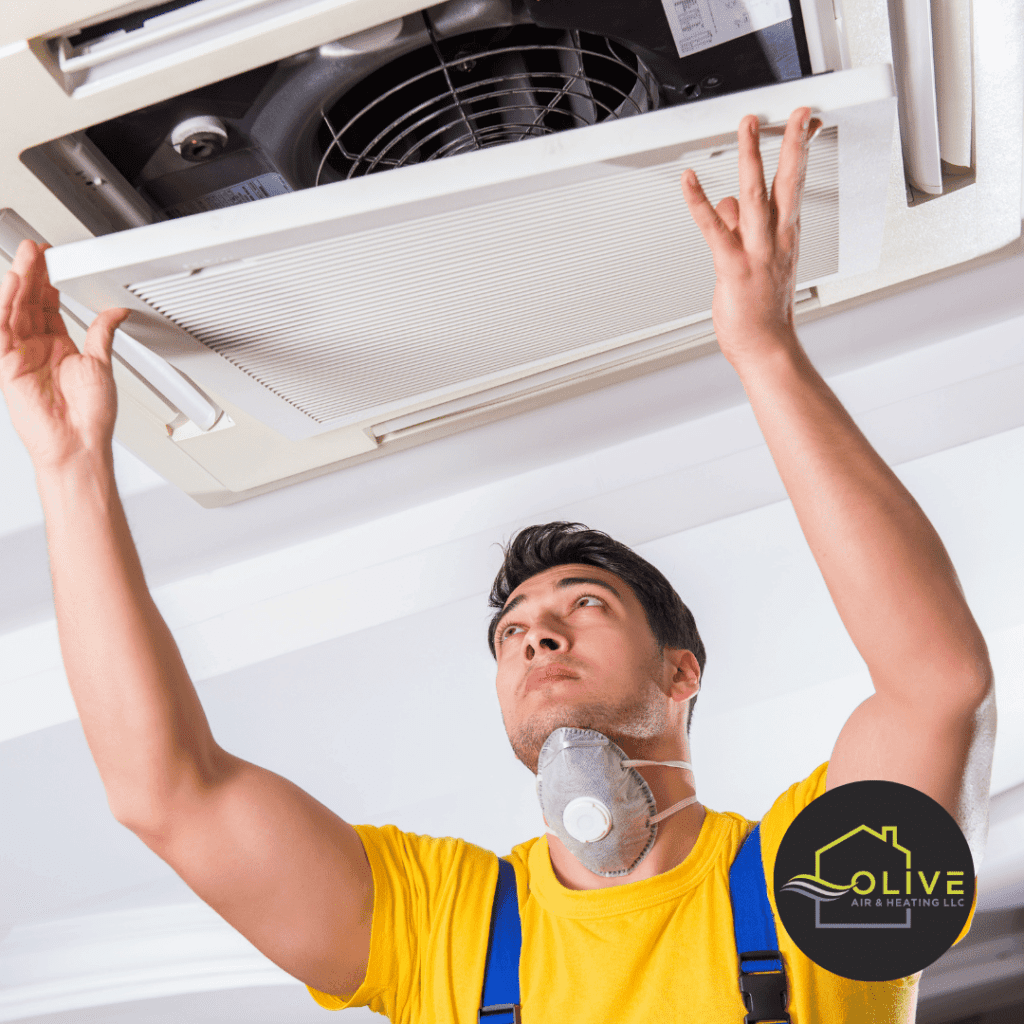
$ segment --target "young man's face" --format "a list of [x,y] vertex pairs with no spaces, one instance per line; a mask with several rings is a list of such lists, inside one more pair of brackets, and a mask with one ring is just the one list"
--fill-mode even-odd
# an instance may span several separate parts
[[516,757],[536,774],[539,751],[552,730],[565,726],[594,729],[607,736],[636,758],[663,749],[665,742],[685,732],[685,698],[697,692],[699,669],[693,653],[668,649],[661,655],[642,607],[629,585],[611,572],[588,565],[560,565],[529,578],[510,595],[494,635],[497,664],[497,693],[505,726]]

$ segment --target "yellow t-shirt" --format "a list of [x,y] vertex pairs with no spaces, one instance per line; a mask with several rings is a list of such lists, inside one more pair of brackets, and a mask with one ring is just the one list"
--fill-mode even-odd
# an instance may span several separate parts
[[[729,869],[754,823],[737,814],[708,809],[695,848],[680,865],[655,877],[602,889],[579,891],[564,888],[553,873],[545,835],[517,845],[507,858],[515,869],[523,938],[520,965],[520,1002],[524,1024],[564,1021],[573,1024],[682,1024],[686,1021],[740,1024],[746,1012],[738,986],[738,967],[729,888]],[[393,826],[356,825],[374,875],[375,896],[367,977],[348,1001],[308,988],[315,1001],[327,1009],[367,1006],[398,1024],[469,1024],[478,1020],[493,899],[498,873],[495,854],[462,840],[405,833]],[[896,1024],[914,1020],[919,974],[895,981],[866,983],[844,979],[814,964],[795,946],[779,920],[771,883],[777,851],[789,823],[813,800],[825,792],[827,762],[782,794],[761,821],[763,865],[789,984],[789,1011],[793,1024],[882,1022]]]

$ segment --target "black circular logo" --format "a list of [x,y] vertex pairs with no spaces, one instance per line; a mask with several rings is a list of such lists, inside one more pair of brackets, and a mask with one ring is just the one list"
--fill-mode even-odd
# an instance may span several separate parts
[[906,977],[929,966],[950,948],[966,924],[973,903],[975,883],[973,860],[966,838],[950,814],[934,800],[915,788],[887,781],[862,781],[839,786],[818,797],[794,819],[781,841],[774,869],[774,892],[781,921],[798,947],[815,963],[837,975],[857,981],[883,981]]

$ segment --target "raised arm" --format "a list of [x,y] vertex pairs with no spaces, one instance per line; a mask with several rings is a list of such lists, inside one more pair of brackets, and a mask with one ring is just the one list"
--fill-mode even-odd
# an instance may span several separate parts
[[135,833],[207,903],[280,967],[304,983],[331,994],[352,995],[366,973],[374,893],[371,871],[356,831],[346,822],[287,780],[227,753],[217,744],[172,636],[149,593],[115,485],[112,446],[117,397],[111,367],[112,333],[127,311],[109,309],[93,322],[81,354],[69,337],[59,311],[59,295],[48,282],[43,249],[24,241],[0,290],[0,382],[14,425],[32,458],[45,519],[60,643],[69,684],[114,817]]
[[955,572],[940,539],[918,504],[870,444],[809,360],[795,333],[793,306],[801,205],[808,141],[821,122],[811,121],[809,108],[799,108],[788,121],[772,193],[766,190],[754,116],[744,118],[739,130],[740,196],[711,207],[691,171],[683,175],[684,197],[714,256],[717,277],[713,313],[720,348],[738,373],[807,540],[844,625],[870,671],[876,693],[857,708],[841,731],[829,766],[828,787],[865,779],[883,779],[910,785],[933,797],[957,818],[979,862],[984,839],[995,720],[992,674],[985,641],[968,607]]

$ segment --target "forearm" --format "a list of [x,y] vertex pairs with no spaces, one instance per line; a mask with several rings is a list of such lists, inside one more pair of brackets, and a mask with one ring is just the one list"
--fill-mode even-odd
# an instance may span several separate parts
[[112,812],[122,822],[144,821],[185,782],[194,781],[210,768],[209,759],[215,748],[208,722],[171,634],[150,595],[116,488],[112,459],[96,457],[58,472],[37,472],[37,487],[44,510],[59,636],[66,673],[89,747],[100,773]]
[[970,700],[979,700],[991,681],[986,645],[966,602],[952,564],[937,533],[909,492],[868,442],[794,338],[786,345],[736,368],[809,545],[846,629],[869,669],[877,691],[916,703],[926,695],[962,693]]

